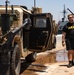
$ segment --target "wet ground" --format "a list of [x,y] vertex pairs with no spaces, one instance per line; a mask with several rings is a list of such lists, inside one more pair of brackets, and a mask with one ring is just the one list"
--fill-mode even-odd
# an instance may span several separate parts
[[[53,65],[55,68],[55,63],[59,62],[63,62],[66,61],[64,62],[68,61],[67,55],[67,51],[63,49],[63,50],[54,51],[56,50],[52,51],[47,51],[40,54],[39,53],[35,62],[31,62],[29,63],[24,60],[23,62],[22,62],[20,75],[40,75],[40,73],[47,73],[47,68],[48,70],[49,64],[51,66],[49,70],[52,72],[53,68]],[[1,71],[0,69],[1,73],[0,75],[4,75],[5,74],[3,68],[2,69],[0,65],[0,67]],[[67,66],[67,64],[65,65],[61,65],[63,66]],[[6,68],[6,67],[5,66],[5,68]],[[51,71],[51,69],[52,69],[52,70]],[[58,68],[58,70],[59,70],[59,69]]]
[[20,75],[37,75],[36,72],[44,72],[45,69],[47,69],[47,66],[43,65],[47,63],[52,63],[56,62],[55,57],[55,53],[49,53],[51,54],[41,55],[38,56],[36,61],[32,63],[28,63],[24,64],[22,62],[22,68],[25,66],[27,66],[26,69],[23,69]]
[[56,52],[56,61],[59,62],[68,61],[67,52],[67,50],[60,50]]
[[[42,54],[38,55],[37,60],[35,62],[31,63],[25,63],[27,64],[23,63],[22,62],[22,66],[21,69],[22,67],[21,71],[22,70],[20,75],[39,75],[36,73],[40,72],[38,73],[44,73],[45,71],[45,70],[49,67],[45,65],[47,64],[52,65],[54,63],[59,62],[68,61],[67,55],[67,51],[65,50],[60,50],[58,51],[51,52],[47,51],[49,52],[45,54]],[[24,67],[24,68],[23,69],[23,67]],[[25,69],[25,67],[26,67],[26,68]]]

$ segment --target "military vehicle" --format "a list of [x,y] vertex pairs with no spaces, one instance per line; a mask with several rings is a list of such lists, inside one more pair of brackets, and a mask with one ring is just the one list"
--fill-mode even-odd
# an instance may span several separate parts
[[27,60],[25,61],[31,62],[36,60],[37,51],[38,52],[40,52],[52,49],[56,47],[56,39],[53,26],[54,26],[53,23],[53,17],[51,13],[33,13],[28,10],[27,10],[25,6],[17,6],[19,5],[6,6],[6,7],[2,5],[0,7],[0,64],[3,65],[7,65],[7,67],[6,72],[2,75],[18,75],[20,74],[21,58],[21,57],[25,59]]

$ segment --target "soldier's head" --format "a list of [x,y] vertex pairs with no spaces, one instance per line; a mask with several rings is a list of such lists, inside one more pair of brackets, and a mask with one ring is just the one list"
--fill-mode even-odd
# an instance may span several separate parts
[[69,22],[72,23],[74,22],[74,15],[73,14],[69,14],[68,17]]

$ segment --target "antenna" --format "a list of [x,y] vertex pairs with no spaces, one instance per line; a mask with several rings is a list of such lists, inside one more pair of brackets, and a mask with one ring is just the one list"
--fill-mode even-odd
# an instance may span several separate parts
[[6,12],[7,14],[7,9],[9,1],[7,0],[5,1],[6,5]]
[[62,21],[65,21],[66,15],[67,11],[66,13],[65,4],[64,7],[62,14],[63,12],[63,16]]
[[36,7],[36,0],[34,0],[34,7]]

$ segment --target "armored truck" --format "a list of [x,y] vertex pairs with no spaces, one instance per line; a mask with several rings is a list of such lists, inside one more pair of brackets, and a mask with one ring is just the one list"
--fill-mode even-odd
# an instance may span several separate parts
[[0,8],[0,64],[2,65],[6,65],[7,67],[5,74],[2,75],[18,75],[20,74],[21,62],[21,58],[27,59],[26,60],[27,62],[31,62],[36,60],[36,56],[38,52],[46,51],[47,50],[51,50],[56,47],[56,34],[54,33],[53,16],[51,13],[33,13],[27,9],[26,10],[25,6],[11,5],[13,6],[7,6],[7,9],[5,6],[1,5]]

